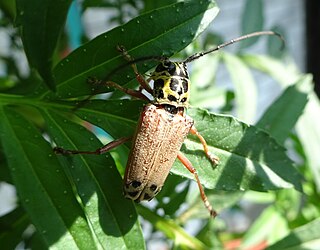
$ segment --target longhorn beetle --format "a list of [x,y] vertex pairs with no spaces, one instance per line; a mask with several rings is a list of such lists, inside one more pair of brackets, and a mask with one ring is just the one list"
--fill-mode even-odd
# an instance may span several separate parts
[[[211,53],[236,42],[249,38],[264,35],[274,35],[280,38],[284,42],[282,36],[272,31],[262,31],[248,34],[226,42],[210,50],[192,55],[181,62],[172,62],[168,58],[152,57],[146,57],[143,59],[157,59],[161,61],[147,80],[138,71],[135,63],[142,60],[140,59],[134,60],[122,46],[117,47],[132,67],[140,86],[139,90],[128,89],[123,87],[112,81],[105,81],[93,80],[93,82],[118,89],[131,96],[148,101],[141,113],[133,139],[132,146],[127,163],[124,179],[124,184],[123,188],[125,197],[138,202],[145,200],[151,201],[160,191],[176,158],[178,158],[182,163],[194,176],[200,191],[200,194],[205,206],[209,210],[211,217],[218,215],[209,202],[200,181],[196,170],[191,163],[180,151],[180,149],[186,136],[190,133],[198,137],[209,160],[215,165],[220,161],[218,157],[209,152],[207,144],[205,140],[196,129],[193,119],[186,114],[190,96],[190,82],[186,65],[191,62],[207,54]],[[132,138],[120,138],[94,151],[86,151],[68,150],[58,147],[54,148],[54,151],[59,154],[102,154],[127,141]],[[143,89],[153,96],[154,100],[151,100],[141,92]],[[148,84],[153,80],[153,88]]]

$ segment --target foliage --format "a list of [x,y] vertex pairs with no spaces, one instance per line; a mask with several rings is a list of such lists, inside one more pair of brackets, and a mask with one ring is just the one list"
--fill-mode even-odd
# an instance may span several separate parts
[[[177,160],[163,189],[150,206],[144,203],[137,205],[122,196],[122,179],[130,143],[99,156],[56,156],[52,149],[55,144],[70,149],[94,150],[102,146],[101,142],[132,135],[144,101],[129,99],[113,89],[98,87],[85,83],[88,77],[107,78],[127,87],[137,87],[133,72],[116,49],[117,45],[123,45],[134,58],[149,56],[183,57],[192,50],[202,50],[199,42],[195,42],[186,51],[176,54],[200,36],[219,11],[214,1],[187,1],[183,2],[167,1],[160,3],[128,1],[116,2],[99,0],[83,1],[84,11],[95,6],[117,9],[118,16],[110,18],[110,22],[124,23],[85,43],[63,58],[67,45],[64,25],[71,2],[67,1],[57,7],[53,1],[31,1],[16,0],[16,7],[9,1],[1,1],[2,14],[5,18],[1,25],[11,32],[11,50],[25,52],[30,68],[27,74],[22,74],[12,54],[1,56],[0,60],[6,65],[6,73],[0,80],[0,181],[11,183],[17,190],[19,201],[13,211],[0,217],[0,240],[5,248],[14,248],[21,242],[29,248],[88,249],[143,249],[158,236],[156,231],[163,232],[162,240],[178,249],[211,249],[223,248],[227,241],[240,238],[243,249],[262,243],[271,248],[313,247],[320,235],[317,230],[319,211],[318,203],[320,186],[319,167],[319,120],[315,114],[320,111],[319,101],[312,90],[312,81],[310,75],[302,75],[288,67],[278,59],[268,57],[238,53],[233,55],[222,51],[194,62],[192,73],[192,107],[188,111],[195,121],[196,127],[208,142],[209,150],[219,156],[220,164],[216,167],[212,166],[201,150],[201,145],[193,136],[189,135],[181,149],[197,169],[201,182],[205,187],[210,201],[221,215],[215,220],[210,219],[192,182],[193,177]],[[255,119],[257,94],[250,68],[263,72],[276,80],[284,88],[283,92],[255,125],[248,125]],[[242,201],[264,204],[266,208],[247,231],[235,234],[228,229],[223,215],[241,210]],[[263,6],[261,1],[247,1],[242,23],[245,33],[264,27],[260,16]],[[225,65],[235,86],[232,90],[219,89],[204,71],[211,65],[210,73],[213,77],[220,63]],[[219,99],[221,110],[231,112],[243,121],[228,115],[215,114],[196,106],[210,107]],[[145,73],[155,66],[154,62],[147,61],[138,63],[139,72]],[[186,226],[192,220],[200,220],[199,226],[194,235],[187,233]],[[97,92],[110,92],[107,96],[103,95],[89,101],[80,101]],[[94,131],[92,124],[107,132],[107,140]],[[125,13],[128,8],[142,14],[126,23],[133,13]],[[152,224],[152,229],[143,235],[141,226]],[[210,44],[212,34],[207,34],[202,44]],[[256,40],[241,44],[242,49],[251,46]],[[280,46],[270,39],[270,50]],[[14,18],[19,30],[13,28]],[[250,23],[249,18],[260,19]]]

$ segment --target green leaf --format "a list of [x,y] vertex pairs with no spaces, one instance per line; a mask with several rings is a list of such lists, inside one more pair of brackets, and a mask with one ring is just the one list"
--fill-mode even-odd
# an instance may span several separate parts
[[[220,54],[209,54],[204,57],[202,57],[192,63],[192,67],[190,76],[191,86],[190,95],[191,93],[190,105],[204,108],[224,106],[226,101],[225,100],[226,91],[216,87],[214,83],[217,70],[221,59]],[[202,65],[209,65],[211,66],[205,67]]]
[[225,239],[221,239],[221,238],[220,234],[217,234],[217,230],[219,233],[219,225],[217,228],[217,221],[213,220],[209,220],[203,228],[197,233],[196,237],[212,249],[226,249],[225,243],[222,241]]
[[206,246],[200,241],[196,238],[189,235],[184,229],[180,227],[172,220],[166,219],[160,216],[159,216],[148,209],[142,206],[137,206],[138,210],[140,214],[141,214],[143,218],[151,222],[155,227],[156,228],[161,231],[169,238],[173,240],[174,240],[175,245],[180,247],[183,249],[197,249],[201,250],[208,249],[208,247]]
[[[263,29],[264,18],[263,11],[263,1],[259,0],[247,0],[244,9],[242,16],[241,30],[241,34],[247,34],[252,32],[259,31]],[[259,38],[260,37],[253,37],[255,38],[248,39],[242,42],[241,43],[240,47],[243,49],[248,47],[254,44]]]
[[69,6],[72,1],[70,0],[63,1],[47,0],[17,0],[17,24],[21,26],[21,35],[26,55],[31,66],[35,67],[47,85],[51,90],[55,90],[55,86],[52,73],[52,59],[60,34],[63,29]]
[[[158,203],[156,207],[156,209],[162,209],[165,213],[165,215],[169,215],[172,217],[177,211],[180,207],[185,201],[189,190],[189,182],[186,182],[186,180],[180,176],[176,175],[169,175],[165,182],[165,184],[162,189],[160,193],[156,196]],[[183,188],[181,188],[181,185],[183,185]],[[184,182],[183,184],[181,183]]]
[[19,207],[2,217],[0,217],[0,237],[1,247],[5,249],[15,249],[22,239],[22,234],[30,223],[29,219],[22,207]]
[[[132,100],[132,101],[123,99],[125,100],[92,100],[81,108],[75,112],[79,117],[96,125],[97,126],[102,128],[115,139],[122,137],[131,137],[134,132],[136,127],[136,123],[139,117],[139,114],[143,106],[143,102],[139,100]],[[73,109],[75,106],[75,104],[69,103],[69,104]]]
[[6,0],[0,0],[0,8],[6,17],[10,18],[13,21],[16,15],[16,1]]
[[[277,142],[266,133],[256,127],[245,124],[230,116],[212,114],[204,110],[191,108],[189,111],[190,116],[195,120],[195,126],[199,132],[206,140],[209,146],[209,150],[220,158],[219,166],[212,166],[203,151],[202,146],[196,138],[190,136],[185,142],[182,150],[192,163],[197,170],[201,181],[204,186],[211,189],[226,190],[245,190],[250,189],[260,191],[287,188],[293,187],[300,191],[302,178],[294,167],[292,162],[287,156],[284,148],[276,143]],[[172,172],[189,178],[193,178],[192,174],[178,162],[176,160],[177,164],[173,167]]]
[[[205,207],[199,195],[196,195],[199,190],[194,190],[188,193],[192,195],[188,196],[186,201],[189,205],[188,209],[179,215],[178,219],[179,223],[183,224],[187,222],[188,220],[193,219],[203,219],[209,217],[208,211]],[[217,211],[221,211],[227,208],[229,208],[236,204],[243,196],[245,192],[237,191],[239,192],[233,191],[228,192],[222,191],[217,192],[216,190],[206,190],[206,193],[208,200],[213,207]],[[197,196],[193,199],[189,196]],[[196,185],[195,189],[199,188]]]
[[[273,36],[269,36],[268,39],[268,50],[267,54],[275,58],[280,59],[284,56],[287,51],[285,47],[283,47],[283,41],[279,39],[275,39]],[[275,26],[271,28],[271,30],[280,34],[284,37],[286,37],[285,34],[285,29],[279,26]]]
[[5,182],[12,184],[12,180],[10,174],[10,172],[7,165],[1,144],[0,145],[0,182],[4,181]]
[[[285,149],[266,133],[259,129],[241,122],[232,117],[220,115],[211,114],[204,110],[191,108],[189,111],[190,115],[195,121],[195,125],[198,130],[206,139],[211,151],[220,157],[220,164],[216,167],[212,165],[203,152],[202,146],[198,140],[192,137],[186,140],[182,150],[192,162],[198,173],[202,182],[207,188],[223,190],[244,190],[249,189],[261,191],[294,187],[298,190],[301,190],[301,177],[293,166],[291,161],[286,155]],[[122,128],[132,126],[131,136],[134,132],[133,126],[138,119],[124,119],[122,114],[116,108],[121,104],[123,112],[131,109],[129,104],[139,105],[138,101],[126,101],[122,100],[107,101],[102,105],[100,101],[92,100],[89,106],[76,112],[84,119],[102,128],[115,138],[121,138]],[[193,175],[176,160],[176,166],[172,170],[173,173],[193,179]],[[122,124],[116,132],[113,124],[120,126],[121,121]],[[127,131],[123,136],[130,136]],[[137,116],[132,114],[133,117]]]
[[[317,152],[320,152],[320,130],[318,129],[320,126],[320,119],[318,114],[320,113],[320,103],[319,99],[313,90],[309,95],[307,104],[301,117],[300,117],[296,127],[297,133],[302,144],[310,167],[314,177],[315,182],[317,186],[317,190],[320,191],[320,154]],[[278,61],[269,57],[261,56],[251,56],[248,55],[241,57],[247,64],[256,69],[266,73],[278,81],[280,85],[286,87],[300,79],[301,75],[294,66],[282,64]],[[307,76],[311,78],[311,75],[305,75]]]
[[52,149],[35,127],[12,109],[7,107],[1,107],[0,112],[1,121],[0,128],[0,136],[3,148],[6,155],[13,180],[22,204],[26,210],[32,222],[45,241],[48,247],[53,246],[60,248],[85,248],[92,249],[95,243],[91,233],[90,228],[85,219],[81,209],[73,193],[73,191],[64,172],[57,159],[53,154]]
[[283,93],[268,109],[261,118],[256,125],[257,126],[269,132],[278,142],[278,143],[283,144],[285,140],[289,135],[294,126],[301,115],[307,103],[308,99],[308,95],[312,90],[312,86],[310,77],[306,76],[300,79],[293,85],[287,88]]
[[296,130],[306,155],[308,165],[310,166],[313,176],[315,182],[317,186],[317,191],[320,192],[320,157],[319,153],[320,147],[320,120],[319,116],[320,108],[320,101],[315,92],[313,91],[308,96],[309,100],[304,112],[297,123]]
[[263,241],[274,242],[280,239],[287,234],[289,230],[286,219],[277,209],[275,206],[270,206],[265,209],[262,213],[254,222],[250,228],[246,233],[243,238],[241,245],[242,249],[248,249],[259,243]]
[[37,250],[46,249],[46,245],[43,240],[40,234],[41,233],[35,232],[29,238],[24,241],[25,243],[25,248],[28,249],[32,249]]
[[117,4],[115,3],[110,2],[112,3],[110,3],[103,0],[84,0],[82,4],[82,8],[84,9],[92,7],[98,7],[113,8],[111,7],[116,8],[117,6]]
[[290,64],[285,64],[271,57],[259,55],[250,55],[246,54],[248,55],[241,55],[242,62],[243,61],[249,66],[264,73],[265,73],[279,82],[279,83],[282,87],[286,87],[297,81],[300,77],[301,75],[297,70],[295,66],[289,63]]
[[[69,156],[59,156],[65,169],[69,176],[70,180],[74,187],[77,195],[81,201],[82,208],[91,227],[100,244],[106,249],[118,249],[124,246],[128,249],[144,249],[144,242],[140,227],[137,221],[137,215],[132,201],[125,199],[122,193],[122,179],[117,170],[113,160],[109,153],[105,155]],[[83,150],[90,150],[94,151],[102,146],[95,136],[83,127],[70,121],[53,111],[49,110],[43,113],[48,126],[48,132],[55,141],[56,145],[62,145],[67,148]]]
[[267,248],[269,250],[275,249],[273,250],[281,249],[286,250],[286,249],[290,250],[309,249],[317,249],[319,248],[320,240],[320,230],[319,232],[320,224],[320,219],[315,219],[315,220],[308,223],[300,227],[293,229],[290,234],[281,240]]
[[[96,77],[100,79],[105,79],[107,75],[119,66],[125,64],[126,61],[115,48],[119,45],[123,45],[132,57],[137,58],[148,56],[170,56],[186,47],[193,40],[208,26],[218,13],[218,9],[213,1],[205,1],[193,1],[181,2],[171,5],[149,12],[138,17],[121,26],[115,28],[108,32],[102,34],[86,44],[80,47],[68,56],[57,65],[54,70],[54,74],[57,85],[57,96],[60,98],[67,98],[90,94],[92,93],[92,86],[85,83],[88,77]],[[130,67],[121,68],[121,74],[117,72],[112,76],[112,80],[122,85],[127,83],[135,77]],[[141,66],[140,70],[141,74],[155,65],[145,64]],[[49,94],[46,91],[43,95]]]
[[237,117],[242,120],[249,123],[252,122],[256,114],[257,94],[256,85],[249,68],[237,57],[233,55],[227,53],[223,53],[223,59],[228,70],[230,74],[235,90],[237,113]]

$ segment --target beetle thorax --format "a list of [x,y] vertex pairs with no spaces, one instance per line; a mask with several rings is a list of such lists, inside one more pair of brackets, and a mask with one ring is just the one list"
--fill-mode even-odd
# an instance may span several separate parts
[[190,97],[189,92],[190,86],[190,82],[188,74],[185,63],[181,62],[172,62],[167,60],[160,63],[152,74],[151,78],[154,82],[153,94],[156,104],[168,104],[177,107],[188,107],[189,99]]

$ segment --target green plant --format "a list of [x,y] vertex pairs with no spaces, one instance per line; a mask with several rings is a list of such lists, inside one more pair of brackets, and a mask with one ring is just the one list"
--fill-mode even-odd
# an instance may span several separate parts
[[[0,180],[12,183],[17,189],[19,201],[15,210],[0,218],[1,227],[0,238],[6,248],[15,247],[21,240],[29,247],[76,249],[117,248],[145,249],[145,240],[141,231],[139,215],[152,224],[153,229],[162,231],[177,248],[205,249],[222,247],[225,238],[231,239],[239,236],[223,230],[223,220],[210,221],[204,207],[200,206],[198,196],[193,195],[192,185],[181,176],[193,179],[192,175],[177,162],[157,200],[154,208],[146,208],[144,204],[136,206],[130,201],[123,198],[121,173],[123,174],[130,143],[102,156],[91,156],[57,157],[52,150],[54,144],[68,148],[94,150],[102,145],[95,134],[85,128],[86,121],[103,129],[110,137],[106,140],[132,135],[143,103],[136,100],[122,99],[122,94],[115,91],[107,100],[95,99],[81,104],[80,108],[75,109],[80,100],[93,93],[92,86],[86,83],[88,77],[104,78],[125,61],[115,48],[119,44],[124,45],[134,58],[152,55],[172,56],[190,44],[210,23],[219,10],[213,1],[190,1],[165,5],[141,15],[127,23],[103,34],[83,45],[61,60],[59,56],[63,42],[61,33],[71,0],[57,6],[55,1],[29,2],[17,0],[17,10],[9,4],[3,10],[7,17],[13,17],[16,12],[23,44],[31,69],[28,76],[22,76],[10,58],[1,58],[8,66],[7,76],[3,76],[0,97],[0,174]],[[254,191],[269,192],[264,196],[258,196],[260,201],[270,205],[247,234],[242,234],[244,247],[266,239],[266,231],[256,230],[260,224],[267,225],[271,217],[280,223],[282,231],[273,238],[268,238],[268,244],[272,244],[288,233],[303,232],[316,228],[319,222],[314,220],[319,214],[317,203],[319,195],[316,184],[320,182],[310,174],[317,168],[314,155],[306,143],[311,141],[316,148],[316,121],[308,121],[315,111],[307,108],[292,134],[293,129],[307,102],[319,110],[319,103],[311,88],[311,78],[291,71],[278,60],[254,55],[232,55],[221,51],[215,58],[207,57],[214,63],[224,62],[235,84],[234,93],[217,90],[216,86],[208,86],[194,90],[194,107],[206,98],[226,97],[225,110],[233,109],[235,99],[238,115],[243,119],[251,119],[255,96],[254,85],[248,66],[253,67],[273,77],[286,87],[292,83],[269,109],[254,127],[229,116],[213,114],[198,108],[191,108],[188,113],[194,118],[198,128],[208,142],[211,151],[217,154],[221,160],[219,167],[214,169],[204,156],[197,151],[202,147],[190,135],[181,149],[197,168],[202,183],[208,190],[209,198],[219,212],[228,207],[235,208],[238,201]],[[132,70],[124,67],[111,76],[115,82],[131,87],[137,86]],[[203,223],[196,237],[186,233],[184,226],[190,219],[201,219]],[[285,146],[304,160],[294,163],[287,155]],[[314,229],[313,234],[301,233],[306,235],[296,246],[320,236]],[[155,64],[144,62],[138,65],[140,72],[147,72]],[[293,241],[289,237],[278,243],[288,247]],[[192,74],[194,86],[198,81],[195,76],[203,77],[195,69]],[[31,224],[35,227],[27,234],[22,235]],[[113,89],[98,88],[102,92],[112,92]],[[21,49],[18,44],[12,43],[13,48]],[[303,188],[308,197],[300,193]],[[300,203],[307,198],[307,204]],[[182,209],[183,203],[188,209]],[[4,25],[10,26],[10,21]]]

